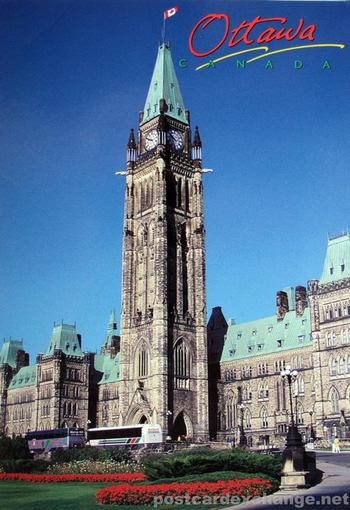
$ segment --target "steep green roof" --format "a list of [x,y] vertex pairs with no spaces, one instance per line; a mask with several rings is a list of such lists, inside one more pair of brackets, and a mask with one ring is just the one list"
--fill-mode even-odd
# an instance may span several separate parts
[[120,353],[118,352],[114,358],[110,357],[109,355],[104,356],[103,371],[103,375],[99,383],[100,384],[115,382],[119,380]]
[[346,233],[330,239],[328,241],[327,251],[322,274],[320,280],[319,279],[320,284],[324,284],[336,281],[345,278],[350,277],[350,234]]
[[23,350],[23,341],[13,340],[12,339],[8,340],[4,339],[2,347],[0,353],[0,365],[5,363],[9,364],[13,368],[15,368],[16,364],[15,360],[17,352],[20,350]]
[[227,321],[229,325],[221,358],[221,362],[226,362],[241,359],[247,359],[257,356],[276,353],[292,349],[310,345],[310,313],[307,307],[301,317],[296,316],[295,310],[288,311],[282,321],[277,321],[276,315],[240,324],[236,324],[231,320]]
[[173,64],[169,45],[163,42],[159,48],[156,62],[144,108],[144,115],[141,125],[156,117],[160,114],[159,107],[159,100],[164,99],[168,107],[166,115],[182,122],[188,124],[185,113],[185,109],[181,93]]
[[77,334],[75,325],[60,324],[54,326],[53,331],[49,345],[43,356],[52,356],[55,349],[61,349],[65,354],[75,356],[83,356],[83,353],[81,349],[80,338]]
[[19,371],[13,378],[10,383],[9,388],[10,390],[35,385],[36,381],[36,365],[30,365],[32,366],[22,367]]

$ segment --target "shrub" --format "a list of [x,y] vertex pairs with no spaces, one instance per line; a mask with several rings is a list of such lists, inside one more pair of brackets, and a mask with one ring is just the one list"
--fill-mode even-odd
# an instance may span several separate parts
[[48,461],[41,459],[33,460],[35,459],[4,459],[6,460],[0,461],[0,465],[3,471],[7,473],[46,473],[47,470],[50,464]]
[[245,473],[263,473],[269,477],[278,478],[278,474],[281,470],[281,458],[276,456],[269,456],[258,453],[252,453],[241,450],[219,452],[208,449],[197,449],[184,451],[171,455],[160,455],[155,454],[143,458],[141,462],[141,468],[149,480],[156,480],[162,478],[175,478],[187,475],[194,474],[210,473],[216,471],[239,471]]
[[12,438],[5,436],[0,436],[0,459],[4,460],[5,459],[28,459],[32,457],[30,453],[25,439],[19,436]]
[[[267,476],[263,473],[246,474],[246,473],[231,471],[218,471],[216,472],[210,472],[202,474],[194,474],[176,478],[176,483],[182,482],[186,483],[203,481],[201,482],[207,482],[226,481],[243,479],[247,480],[251,478],[265,479],[269,481],[272,485],[274,491],[278,490],[280,483],[276,479]],[[139,483],[150,485],[156,484],[160,484],[173,483],[175,479],[171,478],[165,478],[163,479],[158,479],[154,481],[145,480]]]
[[59,449],[51,453],[51,460],[53,464],[60,464],[86,460],[103,462],[110,460],[116,462],[132,463],[132,456],[130,451],[126,449],[116,448],[110,448],[102,449],[98,448],[84,447],[86,448]]

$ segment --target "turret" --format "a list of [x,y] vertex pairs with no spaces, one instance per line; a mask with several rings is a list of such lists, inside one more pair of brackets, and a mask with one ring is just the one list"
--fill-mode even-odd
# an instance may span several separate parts
[[127,146],[127,155],[126,159],[127,163],[131,162],[135,162],[137,158],[137,145],[135,141],[134,130],[135,129],[131,129],[129,139]]
[[193,160],[202,160],[202,145],[200,137],[199,132],[198,126],[195,127],[195,132],[193,142],[191,146],[191,155]]

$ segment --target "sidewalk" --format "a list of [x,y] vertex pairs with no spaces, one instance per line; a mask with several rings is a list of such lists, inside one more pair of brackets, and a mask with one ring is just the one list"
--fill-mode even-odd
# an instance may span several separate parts
[[350,467],[337,465],[330,462],[317,462],[317,469],[323,472],[321,483],[309,488],[292,491],[283,490],[268,496],[264,496],[255,500],[241,503],[241,504],[225,508],[225,510],[237,509],[242,510],[257,510],[261,508],[275,510],[279,509],[288,510],[295,508],[300,509],[314,508],[316,506],[321,510],[350,510]]

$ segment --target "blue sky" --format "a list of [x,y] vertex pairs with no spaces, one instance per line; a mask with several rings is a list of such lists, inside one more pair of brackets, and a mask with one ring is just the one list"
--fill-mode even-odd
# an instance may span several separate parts
[[[22,339],[33,363],[37,353],[45,350],[55,322],[76,323],[85,350],[98,351],[105,335],[110,309],[115,309],[119,319],[121,287],[121,253],[124,189],[124,178],[113,174],[125,168],[125,149],[131,127],[137,128],[138,112],[143,109],[162,31],[164,10],[179,5],[178,13],[166,21],[166,36],[170,39],[173,58],[185,105],[191,112],[191,126],[199,125],[203,146],[203,166],[215,171],[204,175],[205,195],[207,267],[207,308],[222,306],[225,316],[241,322],[274,314],[276,292],[287,286],[306,285],[308,280],[321,277],[328,235],[337,235],[349,226],[349,146],[350,4],[343,2],[253,2],[181,0],[174,4],[161,0],[31,0],[13,0],[0,3],[1,79],[1,134],[0,157],[1,164],[0,337]],[[300,18],[316,25],[315,43],[345,44],[345,48],[326,47],[285,52],[271,56],[272,67],[266,68],[266,57],[238,69],[234,57],[197,71],[196,67],[209,60],[193,56],[188,48],[188,36],[201,17],[213,12],[227,14],[231,30],[242,21],[257,17],[287,17],[285,28],[296,27]],[[214,23],[195,37],[197,47],[209,47],[222,33],[222,25]],[[243,42],[230,49],[227,39],[212,56],[213,59],[247,47]],[[270,50],[311,43],[297,39],[269,43]],[[271,22],[251,31],[255,38]],[[295,60],[301,60],[304,67],[295,70]],[[187,67],[177,65],[184,57]],[[327,60],[332,69],[322,69]]]

